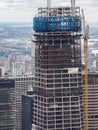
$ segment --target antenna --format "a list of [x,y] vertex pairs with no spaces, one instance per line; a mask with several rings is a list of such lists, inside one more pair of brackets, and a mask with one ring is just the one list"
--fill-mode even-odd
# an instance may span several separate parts
[[71,8],[72,16],[76,15],[75,14],[75,0],[71,0]]

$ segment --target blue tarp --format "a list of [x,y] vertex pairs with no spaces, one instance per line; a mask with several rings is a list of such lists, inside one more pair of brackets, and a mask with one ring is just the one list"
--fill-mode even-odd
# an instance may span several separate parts
[[81,31],[81,20],[80,20],[73,16],[51,16],[49,17],[34,17],[33,22],[33,29],[38,32],[39,31],[61,31],[59,30],[66,31]]

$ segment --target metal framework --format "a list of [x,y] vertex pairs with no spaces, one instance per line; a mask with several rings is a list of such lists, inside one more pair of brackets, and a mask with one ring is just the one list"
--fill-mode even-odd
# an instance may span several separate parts
[[71,15],[71,8],[69,7],[65,8],[53,8],[49,9],[49,13],[48,15],[47,8],[39,8],[38,11],[39,12],[37,17],[34,18],[33,27],[36,32],[41,32],[44,31],[42,32],[46,31],[44,32],[48,31],[46,32],[50,31],[48,32],[53,31],[51,32],[58,31],[73,31],[77,32],[81,30],[81,18],[79,17],[80,9],[79,7],[75,8],[74,11],[75,11],[77,16],[75,16],[75,17]]
[[49,14],[47,14],[47,8],[39,8],[38,11],[38,16],[34,18],[34,24],[33,24],[35,32],[33,41],[35,44],[35,74],[34,97],[34,125],[36,125],[37,129],[38,130],[61,130],[59,129],[66,130],[64,129],[69,130],[69,129],[74,130],[82,130],[83,128],[83,105],[82,100],[83,92],[82,88],[81,63],[81,26],[80,9],[79,7],[75,7],[76,16],[71,16],[71,7],[61,7],[59,8],[50,8],[49,10]]

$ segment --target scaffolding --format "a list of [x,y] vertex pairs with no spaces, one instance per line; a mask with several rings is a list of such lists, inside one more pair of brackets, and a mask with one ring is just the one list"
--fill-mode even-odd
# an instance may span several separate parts
[[[33,26],[33,27],[36,32],[43,31],[61,31],[59,30],[64,31],[73,31],[78,32],[76,31],[81,31],[81,19],[78,15],[74,16],[71,16],[70,12],[71,10],[71,8],[59,8],[55,9],[57,8],[51,9],[49,10],[49,14],[47,13],[46,15],[47,10],[46,12],[46,9],[41,8],[40,10],[39,8],[39,13],[37,17],[35,17],[33,21],[34,21]],[[75,10],[76,14],[80,12],[78,12],[79,10],[79,8],[75,8],[77,9]],[[64,14],[66,14],[67,12],[67,15]],[[63,9],[63,13],[62,11]],[[62,12],[63,14],[61,14]]]

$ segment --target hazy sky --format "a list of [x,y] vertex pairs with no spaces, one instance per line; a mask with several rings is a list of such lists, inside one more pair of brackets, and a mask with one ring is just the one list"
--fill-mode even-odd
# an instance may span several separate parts
[[[39,7],[46,7],[47,0],[0,0],[0,22],[32,22],[33,16],[36,14],[38,6]],[[76,5],[82,7],[80,8],[84,8],[85,12],[85,16],[87,21],[89,22],[87,23],[98,22],[98,0],[76,0]],[[70,5],[70,1],[72,0],[51,0],[52,2],[52,6],[55,7],[53,6],[64,5]]]

